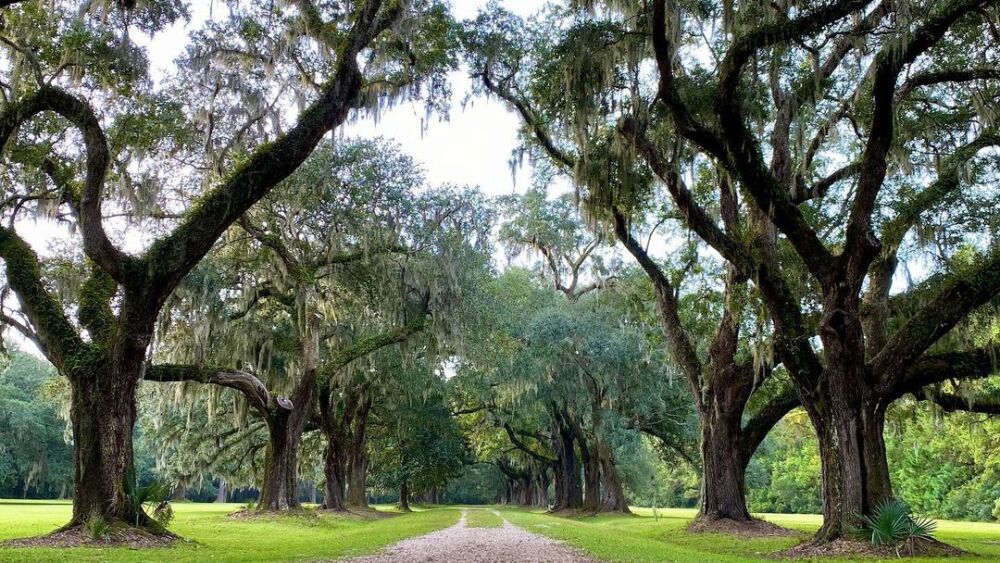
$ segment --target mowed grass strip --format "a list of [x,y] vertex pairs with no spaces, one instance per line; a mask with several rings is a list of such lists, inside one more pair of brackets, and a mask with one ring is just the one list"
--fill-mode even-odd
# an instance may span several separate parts
[[[152,561],[190,562],[315,561],[370,554],[406,538],[418,536],[453,525],[458,521],[461,512],[447,509],[432,509],[374,519],[323,514],[317,517],[265,517],[253,519],[230,519],[227,514],[244,507],[238,504],[174,503],[175,517],[169,528],[184,539],[168,549],[132,550],[124,548],[81,548],[65,549],[43,548],[0,548],[0,562],[69,561],[147,562]],[[72,506],[67,502],[41,501],[0,501],[0,541],[43,534],[52,531],[69,520]]]
[[[634,509],[635,516],[591,516],[567,517],[514,509],[500,508],[501,514],[512,523],[529,531],[560,540],[589,553],[600,560],[611,562],[702,562],[739,563],[751,561],[774,561],[773,553],[794,546],[819,528],[822,518],[817,515],[762,514],[760,517],[801,533],[800,537],[748,538],[719,534],[692,534],[685,530],[697,512],[689,509],[658,509],[655,516],[652,509]],[[988,523],[943,521],[938,521],[937,538],[968,552],[968,556],[944,558],[906,558],[908,562],[1000,561],[1000,524]],[[824,558],[820,559],[791,559],[787,561],[841,562],[858,560],[854,558]]]
[[473,528],[497,528],[503,526],[503,518],[493,509],[473,508],[467,510],[466,522],[466,526]]

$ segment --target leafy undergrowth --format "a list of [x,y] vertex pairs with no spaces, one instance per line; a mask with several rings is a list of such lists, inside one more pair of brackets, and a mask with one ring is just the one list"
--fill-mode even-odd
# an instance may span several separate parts
[[477,508],[467,509],[466,526],[474,528],[490,528],[501,527],[503,524],[503,519],[494,511],[490,509]]
[[[322,514],[315,518],[268,518],[241,520],[230,518],[229,514],[243,507],[238,504],[212,504],[178,503],[170,530],[182,538],[170,547],[141,550],[122,548],[0,548],[0,561],[98,561],[131,562],[156,560],[184,562],[207,561],[231,562],[256,561],[296,561],[339,558],[373,553],[386,546],[406,538],[424,534],[456,524],[460,516],[460,511],[445,509],[429,509],[382,519],[367,520]],[[49,533],[70,519],[71,505],[65,502],[43,501],[0,501],[0,541]]]
[[[722,534],[688,532],[687,528],[695,515],[695,510],[675,509],[659,509],[655,518],[651,509],[633,509],[639,517],[623,516],[603,516],[568,518],[536,512],[500,508],[501,512],[507,520],[532,532],[564,541],[589,553],[602,560],[612,562],[693,562],[716,561],[721,563],[755,561],[776,561],[775,553],[786,550],[807,539],[821,524],[821,517],[814,515],[758,515],[769,521],[800,533],[796,536],[783,537],[746,538]],[[940,521],[936,536],[941,540],[967,552],[966,556],[941,558],[923,557],[906,558],[906,562],[947,561],[945,562],[1000,560],[1000,525],[995,524]],[[797,558],[793,561],[841,562],[859,560],[855,554],[848,557]],[[893,557],[868,558],[864,561],[901,561]]]

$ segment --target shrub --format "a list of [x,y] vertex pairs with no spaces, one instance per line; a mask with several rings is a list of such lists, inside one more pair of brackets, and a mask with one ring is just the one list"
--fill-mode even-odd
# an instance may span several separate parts
[[901,501],[894,499],[890,499],[879,504],[871,515],[863,517],[860,532],[868,538],[875,546],[890,546],[897,550],[904,546],[912,548],[917,541],[928,541],[933,539],[933,534],[936,529],[936,523],[929,519],[911,515],[908,506]]
[[94,541],[107,541],[113,538],[113,531],[112,524],[105,519],[100,513],[95,512],[88,518],[84,521],[84,530],[88,538]]
[[1000,521],[1000,498],[997,498],[995,502],[993,511],[993,515],[996,520]]
[[146,485],[133,484],[128,496],[133,505],[133,509],[137,517],[136,526],[140,523],[138,519],[148,505],[154,507],[154,511],[152,515],[153,520],[162,527],[166,526],[174,516],[167,500],[171,492],[170,485],[163,481],[155,480]]

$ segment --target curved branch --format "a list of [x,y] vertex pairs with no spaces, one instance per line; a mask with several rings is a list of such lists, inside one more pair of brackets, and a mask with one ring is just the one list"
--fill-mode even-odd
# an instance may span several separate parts
[[288,398],[272,396],[265,385],[255,376],[246,372],[218,368],[173,364],[148,365],[144,375],[144,380],[159,382],[183,382],[188,381],[222,386],[239,391],[253,408],[264,417],[269,417],[278,410],[290,411],[295,407]]
[[679,305],[672,284],[660,267],[645,251],[640,243],[631,235],[626,217],[616,208],[612,208],[615,234],[647,274],[653,285],[661,318],[672,348],[673,355],[685,374],[696,402],[700,405],[702,365],[695,348],[681,322],[679,314]]
[[793,386],[787,385],[779,393],[759,409],[744,423],[741,434],[740,446],[742,461],[746,464],[774,426],[789,412],[799,406],[800,402]]
[[353,361],[366,356],[382,348],[404,342],[412,336],[424,330],[427,322],[427,314],[421,314],[414,320],[404,325],[382,333],[366,337],[339,351],[335,354],[317,370],[317,384],[321,387],[326,385],[337,371]]
[[936,296],[913,315],[897,330],[871,362],[872,375],[887,389],[893,388],[920,356],[973,310],[989,301],[1000,292],[1000,249],[995,249],[993,253],[968,271],[957,274],[943,283]]
[[105,178],[110,162],[110,153],[106,137],[97,117],[89,105],[64,90],[51,86],[45,86],[24,100],[11,106],[0,118],[0,147],[5,146],[10,138],[19,127],[40,113],[48,111],[56,113],[69,121],[80,130],[86,149],[86,177],[82,192],[79,196],[78,217],[85,251],[89,257],[117,281],[123,282],[125,265],[133,259],[112,244],[104,231],[101,204]]

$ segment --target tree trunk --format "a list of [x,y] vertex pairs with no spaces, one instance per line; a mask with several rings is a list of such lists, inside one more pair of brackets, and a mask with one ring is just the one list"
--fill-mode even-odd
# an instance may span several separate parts
[[343,448],[339,442],[330,439],[327,444],[324,460],[324,475],[325,479],[324,490],[324,502],[322,508],[327,510],[340,511],[346,510],[345,497],[346,484],[345,473],[345,464]]
[[831,541],[848,534],[859,525],[859,516],[871,514],[878,504],[893,497],[884,440],[884,408],[867,402],[861,405],[841,405],[827,409],[822,421],[812,421],[817,430],[822,468],[822,485],[824,522],[813,542]]
[[613,451],[601,441],[598,445],[598,452],[601,464],[602,500],[601,509],[606,512],[631,513],[625,496],[624,491],[614,460]]
[[555,426],[553,434],[553,448],[556,458],[556,462],[554,466],[555,475],[556,495],[553,510],[575,510],[583,507],[583,497],[580,479],[580,469],[576,462],[576,457],[574,447],[574,436],[571,429],[557,409],[555,416]]
[[740,452],[741,408],[739,413],[724,412],[715,405],[709,405],[708,412],[701,413],[701,452],[703,467],[700,508],[698,518],[703,518],[708,520],[727,519],[738,521],[747,521],[751,519],[745,500],[745,472],[747,460],[743,460]]
[[823,343],[825,359],[824,385],[806,407],[818,436],[823,469],[824,523],[813,541],[819,542],[837,539],[857,527],[859,516],[869,515],[880,502],[891,498],[892,491],[884,440],[885,410],[887,406],[871,384],[865,357],[864,336],[858,310],[857,297],[847,290],[842,295],[835,293],[826,300],[819,333]]
[[600,511],[602,502],[600,486],[601,478],[601,461],[596,451],[590,447],[580,431],[577,427],[577,442],[579,446],[581,461],[584,473],[583,510],[590,512],[596,512]]
[[150,523],[140,507],[135,506],[129,495],[134,486],[133,430],[136,417],[135,394],[139,378],[142,355],[139,362],[132,362],[131,371],[125,367],[129,364],[122,362],[115,370],[97,370],[88,377],[71,377],[71,414],[75,468],[72,525],[83,523],[93,516],[98,516],[110,522],[121,521],[133,525],[145,526]]
[[548,480],[547,471],[544,469],[537,475],[533,486],[536,488],[536,502],[535,506],[544,507],[548,507]]
[[400,484],[399,495],[399,509],[404,512],[412,512],[411,508],[409,504],[409,497],[410,493],[409,489],[409,485],[407,481],[403,480]]
[[172,492],[172,501],[184,501],[186,496],[187,486],[186,479],[179,481],[175,486]]
[[312,408],[312,403],[315,393],[315,371],[305,375],[296,387],[292,399],[293,409],[286,411],[279,411],[271,415],[268,420],[269,441],[265,456],[265,468],[258,510],[275,511],[296,510],[302,508],[298,496],[298,476],[297,455],[308,414]]
[[349,462],[347,501],[349,505],[368,509],[367,490],[368,457],[366,445],[366,429],[368,416],[371,406],[371,399],[365,399],[362,403],[355,418]]
[[217,490],[216,503],[225,503],[227,500],[226,486],[226,482],[225,478],[220,478],[218,488]]

